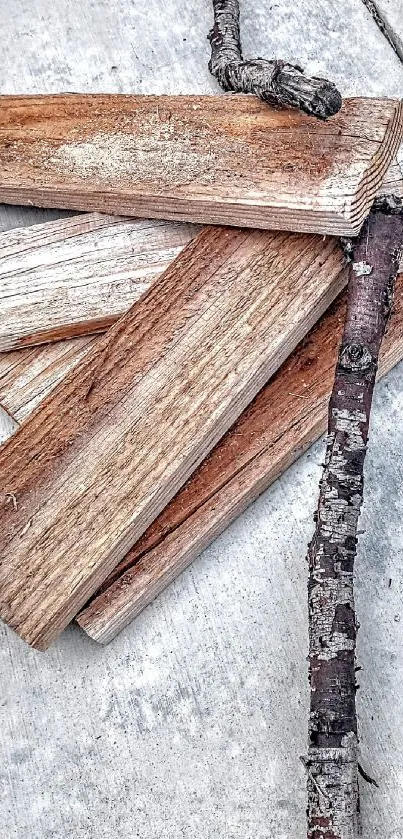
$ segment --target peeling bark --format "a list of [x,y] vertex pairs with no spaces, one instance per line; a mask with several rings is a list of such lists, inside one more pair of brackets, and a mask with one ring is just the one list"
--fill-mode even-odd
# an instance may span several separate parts
[[209,69],[224,90],[240,93],[252,93],[271,105],[294,107],[321,119],[326,119],[339,111],[342,103],[341,95],[334,84],[324,79],[305,76],[301,68],[280,60],[269,60],[259,59],[243,60],[240,38],[239,13],[239,0],[213,0],[214,18],[214,25],[208,36],[211,44],[211,59],[209,63]]
[[389,199],[373,208],[354,247],[349,279],[347,315],[329,408],[327,448],[316,519],[316,531],[308,549],[309,571],[309,653],[311,693],[308,758],[304,760],[308,773],[308,839],[356,839],[360,834],[355,671],[356,623],[353,586],[354,563],[357,543],[357,526],[363,495],[363,467],[367,447],[369,419],[379,351],[392,303],[393,287],[398,267],[399,249],[403,241],[403,214],[400,205]]

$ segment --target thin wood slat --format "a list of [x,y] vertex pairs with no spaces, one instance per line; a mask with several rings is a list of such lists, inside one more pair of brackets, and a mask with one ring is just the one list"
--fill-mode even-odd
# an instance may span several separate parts
[[[24,419],[83,356],[95,339],[83,337],[73,340],[56,342],[53,346],[44,346],[0,354],[0,403],[19,423]],[[29,246],[35,264],[44,263],[49,270],[49,282],[47,288],[51,289],[54,281],[52,262],[42,234],[47,233],[55,256],[56,264],[65,261],[65,221],[59,220],[30,228],[27,234]],[[378,193],[403,196],[403,181],[399,165],[396,161],[389,167]],[[81,224],[86,217],[95,251],[99,250],[104,234],[103,219],[108,230],[108,218],[118,227],[119,221],[114,217],[106,217],[93,214],[81,218]],[[114,318],[111,312],[119,308],[115,295],[119,296],[119,286],[110,280],[111,270],[109,265],[108,272],[108,295],[101,299],[102,317]],[[49,337],[53,328],[53,311],[51,293],[42,307],[41,305],[42,328]],[[64,328],[69,337],[75,334],[77,319],[73,320],[77,310],[71,314],[70,307],[65,307]],[[84,248],[75,264],[78,273],[82,273],[82,261],[87,261],[87,253]],[[70,296],[70,283],[74,283],[75,271],[69,269],[66,295]],[[7,233],[11,248],[20,235],[20,231]],[[84,229],[74,227],[80,219],[72,219],[73,227],[67,227],[68,232],[81,231],[80,235],[85,236]],[[185,236],[196,228],[189,225],[177,225]],[[15,275],[18,284],[22,279],[22,271],[17,271]],[[167,224],[169,237],[175,226]],[[94,225],[101,224],[99,232],[94,229]],[[123,246],[124,260],[129,259]],[[40,251],[40,258],[36,253],[36,246]],[[81,320],[80,331],[85,327]],[[162,255],[158,251],[158,261]],[[7,247],[7,238],[3,243]]]
[[222,228],[206,228],[189,244],[139,302],[107,332],[0,450],[3,491],[0,521],[0,615],[20,636],[39,649],[45,649],[105,579],[322,313],[341,288],[341,251],[335,239]]
[[402,102],[395,100],[358,98],[346,100],[340,113],[324,123],[291,110],[275,110],[251,96],[238,95],[202,96],[145,96],[68,94],[53,96],[3,96],[0,100],[0,202],[101,211],[116,214],[354,236],[358,232],[401,139],[403,128]]
[[[344,292],[337,301],[253,401],[185,485],[145,533],[105,582],[90,604],[77,617],[77,621],[90,637],[103,644],[108,643],[193,561],[200,552],[209,544],[304,452],[326,429],[328,402],[334,377],[334,370],[344,319],[346,297]],[[381,356],[380,375],[386,374],[403,356],[403,275],[399,274],[397,282],[394,311],[385,340]]]
[[0,352],[67,337],[103,331],[128,309],[149,287],[154,278],[164,271],[179,252],[197,234],[197,228],[191,225],[153,220],[135,220],[97,214],[85,214],[71,218],[54,221],[0,234]]

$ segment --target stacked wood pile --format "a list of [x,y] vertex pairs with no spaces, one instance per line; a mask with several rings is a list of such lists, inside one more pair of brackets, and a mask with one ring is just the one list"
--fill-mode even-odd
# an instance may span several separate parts
[[[0,128],[0,200],[97,212],[0,235],[0,403],[18,422],[18,430],[0,450],[1,498],[0,615],[30,645],[44,650],[74,616],[93,639],[106,643],[134,617],[241,511],[323,432],[344,314],[345,257],[336,237],[357,234],[383,180],[401,189],[399,170],[390,167],[403,131],[402,105],[391,100],[347,100],[340,113],[324,124],[291,110],[277,111],[249,96],[195,97],[68,96],[3,97]],[[399,278],[394,316],[383,352],[382,373],[402,357],[403,286]],[[242,225],[199,228],[197,224]]]

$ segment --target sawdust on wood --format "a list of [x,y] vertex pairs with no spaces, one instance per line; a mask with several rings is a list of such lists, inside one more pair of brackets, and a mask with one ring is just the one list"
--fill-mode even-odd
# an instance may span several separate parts
[[63,143],[47,161],[48,166],[61,172],[74,174],[82,178],[95,178],[107,182],[138,180],[145,182],[161,179],[165,184],[190,182],[195,179],[209,181],[213,179],[216,160],[216,152],[210,137],[208,142],[200,136],[196,140],[193,132],[183,131],[179,142],[174,123],[169,121],[160,122],[157,116],[142,127],[143,131],[135,134],[119,131],[113,132],[99,132],[85,140]]

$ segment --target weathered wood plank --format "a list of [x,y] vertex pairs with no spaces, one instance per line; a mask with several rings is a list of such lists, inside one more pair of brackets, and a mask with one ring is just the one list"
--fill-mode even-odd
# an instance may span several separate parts
[[[259,394],[180,491],[111,574],[92,601],[77,617],[78,623],[93,639],[101,643],[108,643],[190,564],[197,555],[325,431],[329,397],[333,383],[336,358],[344,321],[345,293],[338,300]],[[395,309],[383,347],[380,374],[384,374],[403,357],[403,274],[397,281]]]
[[[53,345],[44,345],[37,349],[32,348],[5,353],[0,353],[0,402],[19,423],[44,399],[57,383],[63,379],[88,350],[96,338],[91,339],[83,337],[73,340],[57,342]],[[396,160],[388,169],[378,194],[393,194],[403,197],[403,181],[399,164]],[[115,309],[116,305],[115,297],[116,289],[115,283],[110,285],[110,296],[102,305]],[[45,226],[51,235],[63,230],[65,222],[52,222]],[[43,328],[49,333],[51,326],[51,319],[43,321]],[[100,233],[94,234],[94,243],[99,249],[98,236],[103,236],[102,226]],[[188,225],[182,225],[180,230],[187,231],[194,229]],[[41,244],[41,226],[38,225],[39,240]],[[58,250],[57,261],[62,258]],[[63,254],[64,243],[62,240],[61,246]],[[69,310],[66,317],[71,320]],[[403,258],[400,268],[403,272]],[[48,309],[43,309],[44,317]],[[94,215],[89,218],[101,218]],[[31,229],[29,236],[34,235]],[[81,258],[86,258],[84,252]]]
[[[301,339],[339,291],[344,280],[340,275],[341,255],[337,241],[318,237],[208,227],[184,250],[138,303],[108,332],[0,450],[3,496],[1,520],[0,616],[31,645],[44,649],[80,609]],[[6,503],[9,497],[17,499],[17,505]]]
[[165,270],[176,255],[197,234],[197,228],[191,225],[171,222],[125,219],[97,214],[85,214],[0,234],[0,352],[47,341],[105,330],[135,302],[149,287],[153,279]]
[[[382,184],[378,190],[378,195],[390,195],[392,194],[403,199],[403,174],[402,163],[395,161],[389,168],[382,183]],[[403,160],[402,156],[400,159]]]
[[252,96],[168,97],[71,94],[62,96],[2,97],[0,116],[0,200],[9,203],[23,203],[151,217],[347,235],[357,233],[403,134],[401,102],[383,99],[346,99],[341,112],[325,124],[291,110],[275,111]]

